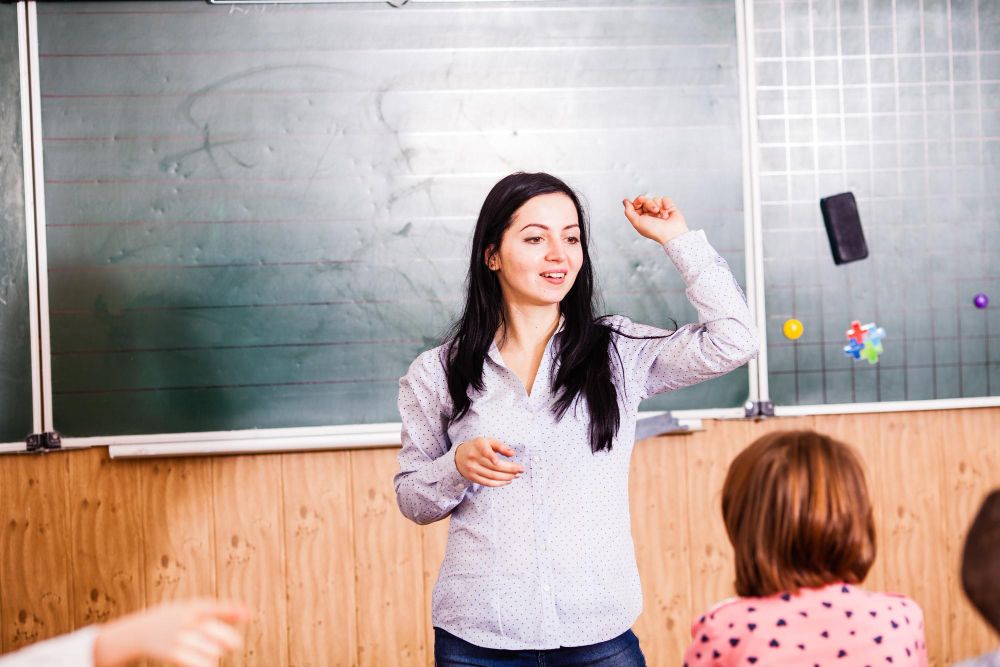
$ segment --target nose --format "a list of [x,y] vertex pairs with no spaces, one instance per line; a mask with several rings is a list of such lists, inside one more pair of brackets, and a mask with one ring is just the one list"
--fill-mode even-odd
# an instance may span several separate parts
[[566,253],[564,243],[560,240],[554,240],[549,246],[548,251],[546,254],[546,260],[553,262],[563,262],[566,257]]

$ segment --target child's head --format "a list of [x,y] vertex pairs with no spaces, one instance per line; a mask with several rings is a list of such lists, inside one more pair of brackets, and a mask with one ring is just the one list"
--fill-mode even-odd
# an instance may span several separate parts
[[801,587],[816,588],[836,582],[861,583],[875,559],[875,538],[872,511],[862,466],[852,448],[829,437],[810,431],[783,431],[765,435],[754,442],[735,458],[726,477],[722,499],[723,517],[729,537],[735,549],[736,589],[741,596],[766,596],[786,591],[795,592]]
[[987,497],[974,520],[968,532],[963,553],[961,573],[963,587],[969,599],[986,620],[996,631],[1000,633],[1000,488]]

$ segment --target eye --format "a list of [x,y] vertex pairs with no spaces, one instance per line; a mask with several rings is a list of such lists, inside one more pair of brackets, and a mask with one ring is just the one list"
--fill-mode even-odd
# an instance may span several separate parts
[[526,242],[533,243],[537,243],[541,241],[542,239],[538,236],[533,236],[535,237],[530,237],[525,239]]
[[567,242],[572,244],[576,244],[580,242],[579,238],[575,236],[571,236],[566,239]]

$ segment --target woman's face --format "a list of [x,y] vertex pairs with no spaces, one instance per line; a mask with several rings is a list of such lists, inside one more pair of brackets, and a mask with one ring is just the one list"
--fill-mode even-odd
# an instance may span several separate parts
[[576,207],[570,198],[560,192],[537,196],[529,200],[518,209],[502,238],[499,250],[486,260],[489,267],[497,272],[500,281],[505,302],[526,305],[547,305],[560,303],[573,285],[583,261],[583,253]]

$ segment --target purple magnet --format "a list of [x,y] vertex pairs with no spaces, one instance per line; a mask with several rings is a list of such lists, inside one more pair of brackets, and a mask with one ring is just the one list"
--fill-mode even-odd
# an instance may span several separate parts
[[989,302],[987,295],[981,293],[974,296],[974,304],[976,307],[981,309],[986,308]]

